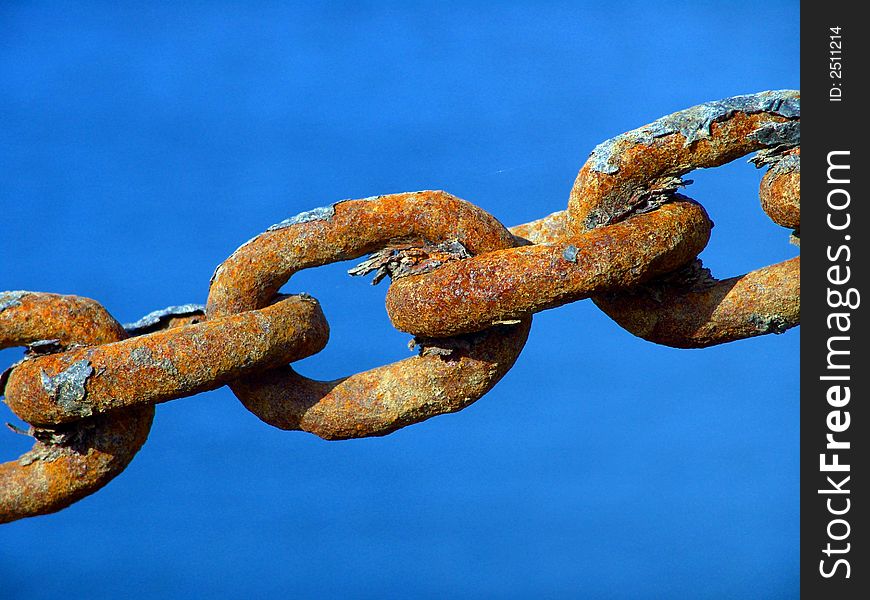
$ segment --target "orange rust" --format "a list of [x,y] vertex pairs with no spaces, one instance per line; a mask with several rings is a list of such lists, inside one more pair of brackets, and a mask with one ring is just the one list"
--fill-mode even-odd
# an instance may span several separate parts
[[703,138],[686,145],[686,137],[678,132],[657,138],[650,144],[634,143],[627,139],[620,140],[613,151],[614,165],[618,170],[613,174],[596,171],[591,160],[582,166],[570,193],[568,205],[568,229],[577,235],[592,229],[588,222],[598,214],[613,215],[629,212],[638,192],[648,189],[663,179],[682,176],[697,168],[707,168],[719,166],[766,147],[764,143],[750,136],[765,124],[787,122],[784,117],[764,112],[751,114],[737,112],[725,119],[711,124],[709,137]]
[[329,208],[334,212],[329,218],[314,219],[263,233],[242,246],[216,269],[207,304],[207,315],[211,318],[261,307],[271,299],[277,291],[297,271],[339,261],[357,258],[388,246],[409,242],[420,243],[453,240],[460,242],[473,255],[514,245],[513,237],[496,219],[478,207],[442,191],[421,191],[342,201]]
[[438,346],[424,346],[421,355],[344,378],[326,382],[309,379],[297,373],[289,366],[272,370],[258,377],[241,379],[229,385],[245,406],[265,422],[284,430],[303,430],[330,440],[386,435],[398,429],[438,415],[459,411],[474,402],[490,390],[514,363],[528,336],[531,320],[527,319],[517,325],[490,328],[481,333],[434,341]]
[[598,296],[593,299],[595,304],[626,330],[637,336],[652,342],[678,348],[703,348],[769,333],[780,333],[800,323],[800,256],[789,260],[756,270],[742,276],[723,280],[703,282],[701,286],[654,282],[626,292]]
[[[654,284],[594,298],[596,304],[618,323],[633,333],[654,342],[680,348],[700,348],[766,333],[778,333],[799,324],[799,260],[788,261],[724,281],[709,280],[703,290],[664,279]],[[615,168],[613,173],[598,172],[592,158],[580,170],[569,199],[567,229],[576,233],[592,230],[603,217],[630,212],[638,193],[668,182],[668,178],[679,177],[696,168],[715,167],[767,146],[765,143],[752,137],[764,124],[781,123],[789,120],[774,114],[737,112],[718,122],[711,123],[709,136],[686,144],[686,137],[680,132],[653,139],[650,143],[633,142],[630,133],[619,137],[610,156]],[[774,185],[790,188],[788,194],[776,187],[769,196],[776,196],[777,205],[792,203],[798,209],[796,226],[799,226],[799,174],[795,180],[793,174],[779,180],[772,177],[767,187],[774,188]]]
[[[146,406],[80,421],[69,427],[35,431],[37,438],[32,449],[17,460],[0,464],[0,523],[58,511],[103,487],[126,467],[146,440],[153,420],[154,407]],[[63,344],[101,344],[121,339],[127,335],[121,326],[100,306],[92,300],[71,296],[37,293],[27,293],[0,312],[0,348],[21,345],[48,338],[62,340]]]
[[97,302],[88,298],[76,296],[29,292],[4,292],[16,295],[15,305],[0,311],[0,348],[24,345],[43,340],[57,340],[59,345],[66,346],[74,344],[95,344],[101,342],[92,340],[88,335],[89,330],[97,323],[101,338],[123,339],[127,335],[123,327]]
[[[776,223],[784,227],[797,230],[800,228],[800,147],[787,151],[783,156],[787,160],[780,160],[769,168],[762,179],[759,192],[762,207],[766,214]],[[786,157],[796,157],[798,162],[790,161]]]
[[395,327],[415,334],[436,337],[476,331],[493,324],[519,319],[539,311],[582,299],[597,293],[634,286],[655,276],[674,270],[696,256],[706,245],[712,225],[701,205],[680,197],[650,213],[638,215],[622,222],[552,244],[539,244],[491,252],[462,261],[446,264],[429,274],[407,277],[394,281],[388,292],[386,300],[387,310]]
[[[168,329],[99,346],[73,349],[63,353],[33,358],[16,367],[10,374],[6,388],[6,402],[21,419],[36,425],[58,424],[133,405],[154,404],[216,388],[246,373],[262,370],[306,357],[321,350],[328,339],[328,327],[317,300],[303,296],[290,296],[265,308],[173,329]],[[86,365],[92,372],[84,381],[84,395],[80,398],[65,398],[46,380],[57,377],[78,365]]]
[[[424,345],[423,355],[331,382],[321,382],[299,376],[288,367],[232,383],[230,387],[250,410],[266,422],[285,429],[303,429],[328,439],[380,435],[439,414],[455,411],[473,402],[491,388],[514,363],[527,337],[529,319],[513,327],[500,327],[473,337],[438,340],[438,348]],[[443,191],[423,191],[347,201],[294,218],[280,228],[271,229],[241,247],[216,270],[206,310],[210,318],[256,308],[264,303],[298,270],[359,257],[402,242],[422,245],[450,241],[460,242],[471,255],[514,246],[516,240],[498,221],[484,211]]]
[[519,239],[521,246],[528,243],[537,244],[557,243],[567,237],[567,211],[558,211],[537,220],[509,228],[510,232]]

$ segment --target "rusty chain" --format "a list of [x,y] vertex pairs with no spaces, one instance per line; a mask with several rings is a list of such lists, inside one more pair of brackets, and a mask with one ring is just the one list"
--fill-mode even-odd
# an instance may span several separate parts
[[[581,169],[570,194],[567,210],[509,230],[480,208],[442,191],[425,191],[343,201],[286,219],[240,247],[214,271],[206,306],[184,305],[158,311],[123,327],[95,301],[79,297],[19,291],[0,293],[0,348],[27,346],[25,358],[0,376],[0,389],[13,412],[28,424],[34,447],[20,458],[0,465],[0,522],[54,512],[100,489],[126,467],[149,435],[155,404],[227,385],[250,411],[275,428],[307,431],[327,439],[380,436],[440,414],[459,411],[487,393],[514,364],[528,337],[533,313],[588,297],[625,330],[652,342],[682,348],[701,348],[759,335],[782,332],[799,324],[800,257],[719,282],[696,258],[709,241],[712,224],[702,206],[677,191],[689,183],[681,178],[694,169],[714,167],[756,151],[755,166],[768,168],[759,191],[762,208],[778,225],[794,230],[792,241],[799,245],[800,207],[799,92],[770,91],[711,102],[670,115],[597,145]],[[287,364],[319,352],[328,341],[328,325],[317,301],[308,295],[284,296],[277,291],[299,270],[369,255],[350,275],[374,273],[374,283],[390,275],[386,309],[395,328],[413,334],[418,356],[332,381],[315,381],[298,374]]]

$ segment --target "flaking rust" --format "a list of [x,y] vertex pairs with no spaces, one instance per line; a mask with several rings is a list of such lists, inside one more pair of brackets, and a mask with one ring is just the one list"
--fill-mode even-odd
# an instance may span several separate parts
[[748,135],[749,139],[757,141],[764,145],[764,147],[769,148],[784,146],[794,146],[800,143],[800,121],[789,121],[781,123],[768,123]]
[[[486,212],[443,191],[422,191],[341,201],[285,219],[242,245],[213,272],[207,307],[193,304],[168,307],[123,327],[91,299],[20,291],[0,292],[0,348],[27,345],[26,358],[0,374],[0,389],[12,410],[33,425],[25,433],[35,438],[34,447],[17,460],[0,465],[0,522],[56,511],[99,489],[124,469],[147,438],[156,404],[228,384],[243,404],[264,421],[279,428],[305,430],[327,439],[380,436],[440,414],[459,411],[487,393],[514,364],[528,336],[532,313],[590,296],[615,321],[636,335],[657,343],[686,348],[699,348],[759,335],[782,333],[800,322],[800,257],[733,278],[717,281],[696,257],[708,241],[712,224],[700,204],[676,193],[690,170],[717,166],[756,150],[755,165],[769,167],[760,187],[761,205],[776,223],[800,231],[800,93],[786,90],[739,96],[691,107],[597,145],[576,179],[566,210],[508,230]],[[396,327],[414,333],[418,356],[332,381],[316,381],[300,375],[285,363],[319,352],[328,339],[328,326],[316,300],[306,294],[288,297],[276,293],[297,270],[370,255],[351,275],[375,274],[373,284],[390,275],[387,309]]]
[[138,405],[159,403],[216,388],[245,374],[274,367],[314,354],[324,347],[328,338],[328,326],[318,303],[310,297],[288,296],[265,308],[185,326],[173,328],[94,347],[75,348],[59,354],[35,357],[22,363],[11,372],[6,383],[6,402],[19,417],[32,424],[42,426],[72,422],[84,416]]
[[[58,511],[101,488],[126,468],[147,438],[154,415],[153,406],[147,406],[84,419],[65,427],[31,428],[30,433],[35,439],[33,448],[16,460],[0,464],[0,523]],[[63,339],[66,343],[97,344],[121,340],[126,334],[120,326],[101,306],[89,299],[51,294],[28,293],[18,298],[20,302],[0,313],[0,348],[22,345],[46,338]],[[46,383],[49,392],[72,401],[78,401],[90,367],[76,364],[61,377],[49,378]]]
[[[265,232],[269,232],[286,228],[295,225],[316,221],[330,221],[335,213],[336,206],[344,202],[350,201],[359,202],[375,202],[385,195],[377,195],[359,199],[346,199],[340,200],[329,205],[308,210],[286,219],[267,228]],[[424,192],[412,192],[409,194],[420,193]]]
[[627,292],[601,295],[594,299],[596,305],[621,326],[633,334],[654,343],[680,348],[703,348],[760,335],[782,333],[800,323],[800,258],[796,257],[787,261],[753,271],[745,275],[719,281],[708,278],[700,282],[672,280],[652,283]]
[[422,244],[407,244],[393,245],[374,253],[364,261],[347,272],[352,276],[364,276],[372,272],[376,273],[372,280],[372,285],[376,285],[388,276],[393,280],[412,275],[417,275],[430,272],[448,262],[470,258],[471,255],[462,243],[456,240],[449,240],[445,242],[433,244],[424,241]]
[[[713,123],[726,120],[738,113],[747,114],[765,113],[782,117],[786,119],[795,119],[800,117],[800,97],[798,91],[788,90],[762,92],[748,95],[742,95],[705,103],[663,117],[647,125],[601,143],[592,151],[588,162],[591,170],[603,173],[613,174],[620,170],[620,164],[616,157],[621,152],[624,145],[652,145],[656,139],[676,134],[681,135],[683,147],[687,147],[698,140],[710,138]],[[763,125],[758,129],[766,129],[768,125]]]
[[0,292],[0,312],[4,311],[5,309],[20,305],[20,300],[30,292],[18,290],[20,291],[8,291]]
[[185,324],[194,324],[203,320],[205,315],[205,305],[189,303],[181,305],[175,305],[151,312],[134,322],[123,324],[124,328],[130,336],[139,336],[155,331]]
[[95,372],[87,358],[74,362],[62,371],[54,375],[49,375],[44,371],[40,371],[40,377],[43,389],[53,401],[66,412],[81,417],[91,416],[92,412],[91,408],[83,403],[86,395],[85,387],[87,379]]
[[[638,192],[660,184],[667,177],[680,177],[694,169],[717,166],[758,150],[756,165],[772,164],[761,186],[762,205],[777,223],[799,229],[799,166],[795,169],[795,157],[799,157],[800,109],[798,92],[780,91],[736,97],[687,109],[601,144],[580,171],[568,202],[567,229],[574,232],[588,231],[606,225],[638,204]],[[700,348],[769,333],[781,333],[799,323],[799,259],[794,259],[735,278],[715,282],[703,289],[664,281],[626,291],[594,297],[595,304],[623,327],[646,340],[675,347]]]
[[[217,270],[207,303],[209,319],[252,309],[269,302],[278,289],[298,270],[383,252],[361,269],[387,267],[391,261],[398,267],[416,268],[432,260],[443,263],[435,272],[462,261],[452,256],[466,251],[470,256],[515,246],[518,240],[488,213],[443,191],[423,191],[344,201],[335,205],[328,219],[305,220],[267,231],[233,253]],[[529,318],[515,326],[495,327],[470,339],[468,349],[439,355],[426,354],[330,382],[310,380],[285,367],[229,384],[241,401],[263,421],[284,429],[301,429],[329,439],[384,435],[401,427],[465,407],[488,391],[514,363],[528,336]],[[437,248],[446,255],[439,258],[414,249]],[[394,255],[391,249],[404,249]]]
[[283,229],[295,225],[315,221],[329,221],[335,213],[335,204],[316,208],[298,214],[292,217],[286,219],[267,228],[267,232]]
[[680,177],[694,169],[719,166],[746,154],[766,148],[799,144],[800,95],[797,91],[782,90],[735,97],[696,106],[659,119],[650,124],[608,140],[596,147],[579,173],[569,199],[569,229],[578,234],[612,222],[619,215],[632,213],[631,201],[637,201],[638,192],[655,186],[664,178]]
[[395,327],[418,336],[438,337],[478,331],[495,323],[525,318],[533,313],[609,291],[630,287],[677,268],[694,258],[705,247],[712,226],[703,208],[686,198],[679,197],[657,209],[593,231],[549,244],[536,244],[490,252],[464,260],[446,264],[429,274],[403,278],[393,282],[386,296],[387,311]]

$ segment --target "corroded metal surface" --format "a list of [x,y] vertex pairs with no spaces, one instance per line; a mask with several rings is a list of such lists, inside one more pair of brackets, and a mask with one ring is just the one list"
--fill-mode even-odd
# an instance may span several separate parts
[[88,336],[88,329],[98,323],[102,338],[112,337],[117,340],[126,337],[125,329],[106,313],[105,309],[95,301],[83,297],[21,291],[14,292],[0,292],[0,348],[25,345],[44,340],[54,340],[61,346],[95,343]]
[[318,303],[310,296],[290,296],[260,310],[246,312],[179,328],[174,328],[99,346],[72,349],[67,352],[32,358],[11,371],[6,387],[6,402],[19,417],[34,425],[60,424],[120,408],[144,404],[154,404],[216,388],[244,374],[277,366],[314,354],[324,347],[328,337],[328,327]]
[[800,148],[798,147],[784,153],[773,162],[761,181],[759,195],[762,207],[766,214],[776,223],[784,227],[795,230],[800,229]]
[[477,334],[422,342],[418,356],[333,381],[316,381],[298,374],[290,366],[272,370],[256,378],[246,378],[230,385],[243,404],[265,422],[282,429],[306,431],[330,440],[384,435],[435,416],[458,411],[474,402],[490,390],[514,363],[528,336],[531,319],[525,319],[520,324],[493,327]]
[[[0,464],[0,523],[58,511],[101,488],[126,468],[147,438],[154,415],[154,406],[143,406],[103,416],[81,420],[69,426],[30,430],[35,439],[34,447],[18,459]],[[92,299],[28,292],[20,297],[15,305],[7,305],[0,315],[0,349],[47,338],[62,340],[64,345],[109,343],[127,336],[120,324]]]
[[306,212],[280,223],[243,245],[218,267],[214,275],[207,304],[207,315],[211,318],[260,307],[270,300],[281,286],[297,271],[339,261],[358,258],[392,245],[415,242],[422,246],[424,242],[458,241],[473,255],[512,246],[515,239],[496,219],[478,207],[442,191],[422,191],[410,193],[395,194],[356,200],[345,200],[325,208]]
[[556,243],[567,238],[567,211],[562,210],[551,214],[531,222],[509,228],[510,232],[517,237],[523,246],[529,243],[536,244],[541,244]]
[[415,334],[436,337],[476,331],[493,324],[507,322],[603,292],[634,286],[656,276],[673,270],[695,257],[706,245],[712,225],[702,207],[685,198],[678,198],[654,211],[556,243],[539,244],[492,252],[462,261],[446,264],[430,274],[401,278],[392,284],[386,298],[387,310],[395,327]]
[[706,274],[699,277],[673,277],[667,281],[655,281],[626,292],[596,296],[595,303],[621,326],[638,337],[660,344],[680,348],[702,348],[771,333],[781,333],[798,323],[800,316],[800,257],[753,271],[743,276],[717,281]]
[[646,194],[695,169],[718,166],[755,151],[780,146],[796,146],[799,142],[799,92],[786,90],[736,97],[700,105],[662,118],[648,125],[603,142],[594,150],[580,171],[570,194],[568,206],[568,230],[578,234],[612,222],[631,214],[634,208],[645,200]]
[[[285,429],[303,429],[329,439],[382,435],[406,425],[465,407],[489,390],[514,363],[527,337],[530,318],[514,326],[497,328],[472,338],[439,339],[436,346],[453,350],[429,353],[332,382],[322,382],[303,378],[288,367],[229,385],[248,408],[266,422]],[[420,246],[456,241],[470,256],[515,246],[515,238],[492,216],[464,201],[440,191],[424,191],[340,202],[326,209],[310,211],[281,223],[241,247],[216,270],[207,305],[209,318],[254,308],[267,301],[298,270],[353,258],[398,245]]]
[[[27,345],[26,358],[0,375],[0,388],[12,410],[32,425],[26,433],[37,439],[31,452],[0,466],[0,522],[56,511],[99,489],[124,469],[147,438],[156,404],[228,384],[245,406],[264,421],[282,429],[305,430],[328,440],[379,436],[438,415],[461,410],[489,391],[514,364],[529,334],[532,313],[589,297],[627,331],[653,342],[683,348],[699,348],[786,330],[800,322],[800,258],[796,258],[718,282],[696,257],[708,241],[712,225],[702,206],[676,192],[687,183],[680,178],[695,168],[715,167],[757,150],[752,162],[768,169],[759,187],[762,207],[774,221],[800,234],[800,96],[794,91],[769,91],[702,104],[673,114],[599,144],[579,172],[565,210],[508,230],[484,210],[442,191],[426,191],[346,200],[285,219],[242,246],[215,270],[206,307],[192,304],[168,307],[122,327],[94,300],[22,291],[0,292],[0,348]],[[328,326],[317,301],[307,295],[281,296],[277,291],[299,270],[369,255],[350,275],[374,274],[373,283],[391,277],[386,309],[397,328],[414,334],[418,356],[333,381],[315,381],[299,374],[286,364],[320,351],[328,339]]]
[[[791,165],[798,150],[787,152],[799,144],[800,99],[797,91],[777,91],[737,97],[697,106],[665,117],[599,145],[581,169],[572,190],[567,213],[567,230],[576,233],[592,231],[624,218],[644,207],[659,189],[674,187],[676,179],[695,169],[717,166],[758,150],[765,151],[760,163],[779,155],[793,157],[774,173],[768,183],[775,206],[795,205],[796,215],[785,210],[799,228],[799,175]],[[793,261],[720,282],[710,278],[705,289],[664,278],[653,286],[642,286],[593,301],[619,324],[644,338],[657,343],[684,348],[704,347],[766,333],[779,333],[799,323],[799,261]],[[779,283],[769,289],[759,282]]]

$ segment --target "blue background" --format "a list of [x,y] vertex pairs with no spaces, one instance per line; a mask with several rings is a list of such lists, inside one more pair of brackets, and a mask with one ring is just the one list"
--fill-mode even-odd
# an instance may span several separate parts
[[[510,226],[563,209],[576,172],[596,143],[678,109],[736,94],[799,87],[798,2],[413,3],[289,4],[148,3],[47,5],[5,2],[0,7],[0,287],[77,294],[98,299],[123,323],[166,305],[204,301],[212,270],[245,240],[285,217],[344,198],[421,189],[444,189],[480,205]],[[461,413],[436,418],[379,439],[337,442],[270,428],[246,411],[227,389],[160,405],[149,441],[127,470],[104,490],[61,512],[0,527],[0,598],[249,597],[274,592],[306,597],[786,598],[798,595],[798,330],[700,351],[663,348],[630,336],[586,301],[537,315],[529,342],[515,367],[491,393]],[[320,299],[333,329],[328,349],[298,366],[308,376],[333,378],[406,357],[408,336],[391,329],[382,304],[386,287],[348,278],[342,264],[295,276],[288,291],[307,291]],[[688,194],[704,203],[717,225],[703,259],[722,278],[797,254],[759,208],[757,189],[762,173],[742,161],[695,175]],[[30,447],[26,438],[0,432],[3,459],[12,459]],[[0,352],[3,367],[20,357],[19,349]],[[4,405],[0,419],[14,420]]]

